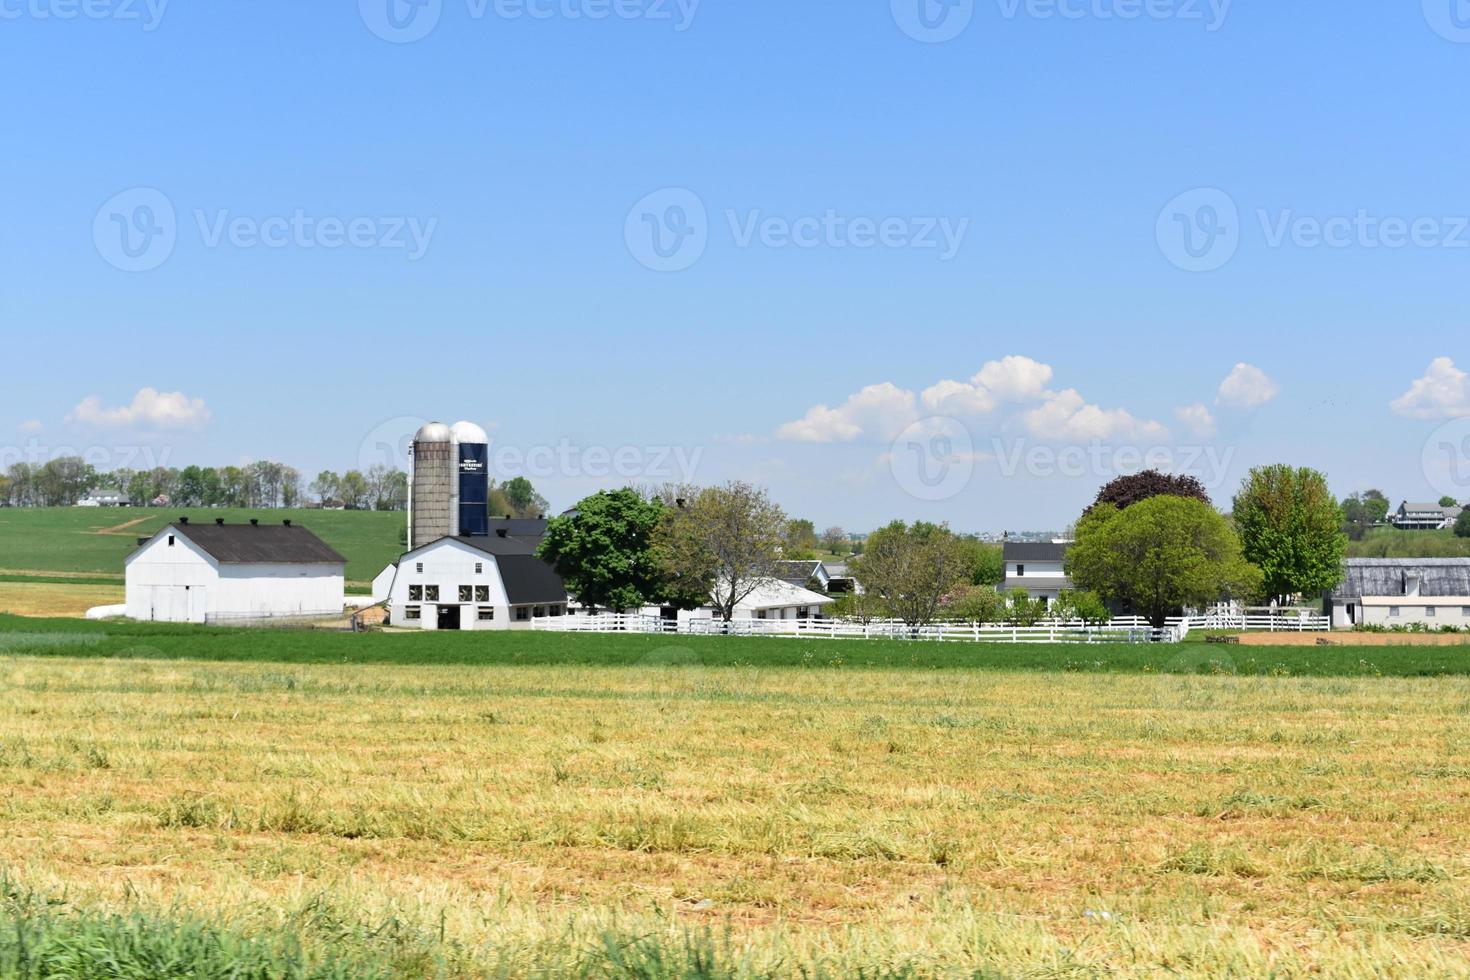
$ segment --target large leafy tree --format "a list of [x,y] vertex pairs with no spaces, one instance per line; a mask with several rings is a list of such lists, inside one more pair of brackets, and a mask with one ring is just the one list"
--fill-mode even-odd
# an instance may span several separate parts
[[1326,478],[1316,470],[1283,465],[1257,467],[1248,474],[1234,500],[1234,518],[1246,558],[1261,569],[1266,594],[1283,599],[1297,593],[1312,595],[1331,589],[1341,581],[1346,543],[1341,509],[1329,491]]
[[1470,508],[1459,514],[1453,529],[1456,536],[1460,538],[1470,538]]
[[663,579],[652,552],[652,538],[665,509],[660,502],[647,500],[631,489],[602,492],[582,500],[572,512],[551,520],[537,555],[552,565],[565,582],[569,590],[584,605],[621,611],[638,608],[660,599]]
[[546,499],[537,491],[529,479],[523,476],[517,476],[505,482],[501,489],[517,517],[528,518],[546,513],[548,506]]
[[1386,496],[1380,490],[1372,489],[1348,497],[1341,504],[1344,531],[1351,541],[1362,541],[1371,529],[1382,524],[1391,506]]
[[1121,510],[1110,503],[1093,508],[1078,524],[1075,544],[1069,550],[1065,566],[1074,583],[1108,601],[1127,604],[1147,617],[1155,627],[1163,627],[1168,616],[1187,606],[1201,606],[1224,598],[1248,595],[1259,585],[1260,573],[1243,556],[1240,540],[1225,518],[1211,506],[1196,499],[1161,494]]
[[668,587],[683,597],[702,591],[725,622],[732,620],[735,608],[769,578],[773,564],[780,557],[789,525],[786,515],[765,490],[737,480],[721,486],[702,489],[691,497],[680,497],[684,505],[666,509],[654,539],[654,551]]
[[970,583],[975,569],[972,554],[947,526],[918,521],[911,526],[902,521],[896,521],[868,536],[862,556],[854,562],[854,574],[867,590],[881,595],[894,615],[910,627],[933,622],[944,598],[961,585]]

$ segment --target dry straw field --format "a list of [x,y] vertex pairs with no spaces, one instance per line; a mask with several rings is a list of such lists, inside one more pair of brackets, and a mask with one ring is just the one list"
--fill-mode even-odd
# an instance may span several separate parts
[[835,660],[803,669],[701,668],[675,648],[634,667],[306,666],[0,658],[0,858],[10,917],[36,924],[32,951],[85,927],[98,935],[122,928],[216,956],[272,955],[304,974],[752,976],[808,974],[1058,976],[1458,975],[1470,970],[1470,683],[1463,679],[1334,679],[854,670]]

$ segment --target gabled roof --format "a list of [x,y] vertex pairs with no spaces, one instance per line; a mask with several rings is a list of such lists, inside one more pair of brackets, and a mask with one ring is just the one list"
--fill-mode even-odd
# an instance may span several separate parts
[[304,526],[289,524],[198,524],[181,521],[169,525],[160,534],[171,531],[184,537],[221,564],[346,564],[346,559]]
[[757,610],[764,608],[776,608],[796,606],[819,606],[831,604],[836,601],[827,596],[789,583],[777,578],[764,578],[748,596],[737,604],[737,608]]
[[1420,580],[1420,595],[1431,597],[1470,597],[1470,558],[1412,559],[1384,558],[1353,558],[1345,561],[1345,575],[1342,583],[1332,594],[1339,599],[1356,599],[1366,597],[1404,596],[1407,576],[1417,574]]
[[774,562],[771,569],[773,577],[798,585],[803,586],[814,578],[820,579],[824,577],[831,578],[821,560],[782,560]]
[[1009,562],[1024,562],[1063,561],[1070,546],[1066,543],[1006,541],[1003,547],[1003,560]]

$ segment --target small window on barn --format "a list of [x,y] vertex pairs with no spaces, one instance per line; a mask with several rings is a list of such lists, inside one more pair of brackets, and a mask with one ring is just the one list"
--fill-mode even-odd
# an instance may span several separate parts
[[1425,612],[1426,617],[1437,617],[1437,607],[1433,606],[1428,606]]
[[416,621],[421,620],[421,609],[417,606],[409,606],[405,608],[405,619],[411,621]]
[[422,562],[418,562],[420,563],[416,563],[416,569],[415,569],[417,573],[423,573],[424,569],[424,566]]
[[171,534],[167,539],[167,547],[175,547],[175,536]]
[[429,585],[425,587],[425,600],[431,602],[439,602],[439,587],[436,585]]
[[550,615],[554,617],[559,617],[563,615],[563,607],[560,605],[555,605],[550,608]]
[[529,614],[530,610],[526,607],[517,607],[515,611],[515,617],[517,621],[525,621],[529,619]]
[[493,621],[495,617],[495,611],[493,607],[480,607],[478,610],[478,621]]
[[1389,610],[1389,617],[1399,617],[1401,614],[1401,608],[1397,606],[1391,606]]
[[475,597],[474,601],[481,603],[487,603],[489,600],[489,590],[488,586],[474,586]]
[[418,602],[423,601],[424,593],[424,587],[421,585],[410,585],[408,589],[408,597],[410,601]]
[[483,574],[483,563],[476,563],[474,570],[476,575]]
[[1017,564],[1017,577],[1025,577],[1025,564]]
[[468,585],[462,585],[458,587],[458,598],[461,603],[467,603],[472,601],[473,591],[472,587]]
[[544,618],[546,614],[545,606],[535,606],[533,614],[535,618]]

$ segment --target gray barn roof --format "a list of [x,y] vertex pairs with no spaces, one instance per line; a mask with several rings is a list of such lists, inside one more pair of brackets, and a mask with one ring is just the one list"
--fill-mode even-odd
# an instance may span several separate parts
[[1387,558],[1355,558],[1346,560],[1344,581],[1333,593],[1335,598],[1350,599],[1354,598],[1400,596],[1406,593],[1406,578],[1411,572],[1420,575],[1420,595],[1434,597],[1470,597],[1470,558],[1405,559]]
[[345,564],[346,559],[305,527],[285,524],[198,524],[179,521],[166,528],[183,536],[221,564]]
[[1036,562],[1063,561],[1070,545],[1045,542],[1018,542],[1006,541],[1003,547],[1003,560],[1010,562]]

